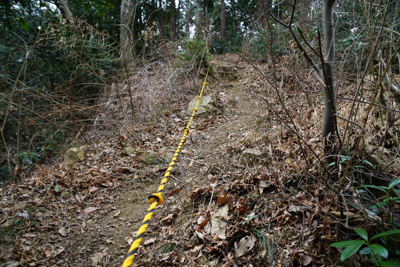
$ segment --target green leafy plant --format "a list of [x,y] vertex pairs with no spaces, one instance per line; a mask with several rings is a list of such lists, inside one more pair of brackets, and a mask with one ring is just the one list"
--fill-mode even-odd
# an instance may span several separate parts
[[258,215],[253,215],[251,216],[247,216],[247,217],[242,223],[242,225],[247,224],[245,223],[249,222],[254,218],[258,217]]
[[272,236],[268,237],[266,234],[261,231],[257,229],[255,229],[254,234],[258,239],[260,243],[260,245],[258,249],[259,250],[258,254],[262,256],[264,255],[266,256],[268,260],[273,260],[274,256],[274,241]]
[[163,253],[168,253],[173,251],[177,245],[173,243],[169,244],[164,247]]
[[[393,189],[396,185],[400,184],[400,177],[399,179],[395,179],[387,186],[367,185],[363,185],[356,188],[371,188],[379,190],[385,193],[386,197],[382,201],[377,204],[378,208],[383,208],[386,204],[387,206],[388,212],[392,207],[392,205],[396,203],[400,203],[400,197],[392,197],[390,193],[394,190],[399,193],[400,193],[400,189]],[[389,211],[388,214],[388,222],[390,222],[391,218]]]
[[[379,266],[400,266],[400,262],[395,261],[393,260],[385,261],[382,259],[388,259],[389,253],[387,249],[381,245],[376,243],[371,243],[374,239],[387,237],[387,236],[400,233],[400,229],[393,230],[384,232],[376,235],[369,239],[367,233],[364,229],[360,228],[354,228],[355,232],[360,236],[361,236],[363,240],[351,240],[332,243],[331,246],[332,247],[346,248],[341,252],[341,262],[352,256],[360,250],[360,255],[368,255],[370,261]],[[367,245],[363,249],[359,250],[363,245]]]

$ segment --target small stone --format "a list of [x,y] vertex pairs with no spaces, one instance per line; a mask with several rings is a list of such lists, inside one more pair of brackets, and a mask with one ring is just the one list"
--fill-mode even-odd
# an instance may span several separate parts
[[260,149],[256,148],[250,148],[243,151],[243,162],[246,163],[256,162],[260,161],[263,157],[263,154]]
[[158,156],[159,155],[155,152],[151,150],[148,150],[143,153],[142,161],[147,165],[151,165]]
[[67,160],[74,162],[79,162],[84,160],[84,146],[79,147],[71,148],[67,151],[65,156]]
[[184,210],[188,212],[192,212],[193,208],[193,206],[191,202],[189,201],[185,201],[183,205]]
[[287,158],[285,161],[286,166],[291,166],[293,164],[294,160],[290,158]]
[[163,159],[167,162],[165,163],[170,163],[174,157],[174,153],[170,152],[167,152],[167,153],[163,155]]
[[189,246],[195,246],[199,244],[200,243],[200,239],[195,233],[190,239],[188,243]]
[[69,198],[69,193],[66,191],[62,191],[60,196],[61,196],[62,199],[66,199]]
[[124,156],[128,156],[135,153],[136,152],[134,148],[132,147],[129,147],[125,148],[125,149],[121,151],[121,155]]
[[[196,111],[195,116],[204,115],[208,114],[212,112],[214,108],[214,104],[215,98],[213,95],[209,95],[207,96],[203,96],[201,99]],[[191,116],[193,112],[193,110],[196,106],[198,100],[199,99],[195,98],[191,100],[187,108],[186,114],[187,116]]]

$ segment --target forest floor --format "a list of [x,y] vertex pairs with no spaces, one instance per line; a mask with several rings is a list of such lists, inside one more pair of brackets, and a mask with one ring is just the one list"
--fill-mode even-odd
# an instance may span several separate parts
[[[283,67],[277,70],[282,75],[277,86],[286,107],[290,109],[293,123],[280,105],[275,91],[248,63],[233,54],[214,58],[215,64],[205,94],[215,96],[215,109],[208,115],[194,118],[193,126],[164,191],[164,203],[156,208],[132,266],[342,266],[339,251],[328,246],[337,239],[335,225],[330,218],[336,209],[333,196],[325,195],[324,174],[310,152],[304,158],[296,135],[287,129],[262,98],[267,99],[275,108],[282,120],[298,127],[298,131],[318,156],[322,157],[320,134],[323,110],[318,81],[309,70],[305,71],[305,78],[309,79],[307,91],[316,91],[307,97],[297,86],[293,76]],[[165,155],[175,151],[189,117],[185,115],[187,100],[174,104],[172,109],[159,114],[158,123],[151,122],[132,125],[129,131],[121,129],[111,131],[96,142],[84,147],[85,159],[78,163],[63,161],[52,167],[38,166],[31,176],[16,185],[10,184],[1,188],[0,236],[0,266],[117,266],[121,265],[148,209],[147,197],[156,191],[169,163]],[[147,149],[156,152],[158,156],[150,165],[143,164],[142,157]],[[121,151],[132,146],[135,152],[127,156],[121,155]],[[271,69],[265,64],[257,64],[265,73]]]

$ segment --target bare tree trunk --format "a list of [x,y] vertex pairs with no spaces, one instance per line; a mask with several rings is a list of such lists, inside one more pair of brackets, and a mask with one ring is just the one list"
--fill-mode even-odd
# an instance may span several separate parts
[[66,17],[70,22],[70,23],[75,24],[75,17],[69,8],[65,0],[59,0],[60,3],[62,7],[62,9]]
[[221,31],[221,37],[224,38],[226,37],[226,11],[225,0],[221,0]]
[[205,26],[208,32],[209,31],[210,31],[209,19],[208,12],[208,6],[205,6]]
[[324,96],[324,118],[322,135],[324,139],[325,143],[325,151],[332,153],[332,147],[335,140],[336,134],[336,120],[335,116],[336,110],[336,95],[334,85],[334,71],[335,49],[334,24],[333,19],[333,7],[335,0],[323,0],[323,12],[324,44],[324,62],[323,66],[324,70],[323,72],[325,77],[324,81],[326,86],[323,86]]
[[196,29],[196,34],[199,35],[200,35],[202,31],[200,26],[202,25],[203,17],[203,9],[202,0],[196,0],[197,4],[196,21],[197,22]]
[[266,13],[263,11],[267,9],[266,8],[265,1],[263,0],[259,0],[258,3],[258,16],[260,21],[259,24],[261,27],[265,29],[266,27]]
[[170,0],[170,7],[171,17],[170,21],[171,37],[171,41],[175,41],[176,39],[176,11],[175,0]]
[[233,22],[232,25],[232,29],[234,33],[237,33],[237,25],[235,5],[235,1],[233,0],[231,0],[231,6],[232,18]]
[[159,20],[160,36],[161,40],[164,36],[164,30],[165,32],[164,25],[163,9],[162,6],[162,0],[159,0],[158,2],[159,16]]
[[191,8],[187,6],[189,5],[187,4],[185,5],[188,7],[186,11],[185,12],[185,22],[186,20],[185,27],[185,37],[189,37],[190,35],[189,31],[190,29],[189,20],[190,22],[191,14]]
[[134,61],[135,54],[135,50],[134,46],[135,42],[134,37],[134,32],[133,25],[134,27],[135,5],[135,0],[122,0],[121,5],[121,25],[120,40],[121,58],[122,62],[121,63],[123,67],[125,64],[129,64]]

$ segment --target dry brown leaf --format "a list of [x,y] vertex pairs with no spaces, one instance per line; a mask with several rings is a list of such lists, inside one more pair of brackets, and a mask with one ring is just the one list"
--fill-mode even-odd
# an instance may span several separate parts
[[302,253],[300,253],[300,260],[303,266],[305,266],[309,265],[312,261],[312,257],[306,254]]
[[119,209],[113,216],[115,218],[119,216],[121,212]]
[[66,236],[67,232],[66,228],[64,227],[63,227],[58,230],[58,231],[62,236]]
[[196,253],[202,249],[203,245],[198,245],[200,246],[195,246],[194,248],[190,250],[190,252],[195,253]]
[[222,192],[218,194],[218,202],[223,205],[226,204],[229,200],[229,199],[225,192]]
[[91,193],[95,192],[95,190],[96,192],[98,188],[94,186],[90,188],[89,191]]
[[88,213],[90,213],[99,209],[96,207],[89,207],[84,210],[83,211],[83,212]]
[[130,246],[133,241],[132,237],[126,237],[125,240]]
[[246,236],[241,239],[238,245],[237,252],[237,257],[240,257],[244,255],[250,251],[251,251],[254,246],[256,240],[255,239],[253,236]]
[[167,217],[164,218],[160,221],[162,222],[167,221],[168,223],[172,221],[173,217],[173,214],[168,214]]
[[182,190],[181,188],[177,188],[175,189],[168,194],[168,197],[172,196],[178,193]]
[[154,243],[156,239],[156,237],[149,239],[144,242],[143,245],[148,245]]
[[92,266],[98,266],[100,264],[103,257],[103,253],[97,253],[92,256],[94,257],[91,257],[92,262]]
[[200,223],[199,228],[200,229],[201,229],[210,221],[211,217],[209,217],[207,218]]

